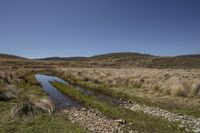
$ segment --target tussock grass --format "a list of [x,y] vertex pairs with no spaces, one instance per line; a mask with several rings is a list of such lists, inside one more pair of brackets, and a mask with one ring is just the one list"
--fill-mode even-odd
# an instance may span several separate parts
[[11,116],[17,116],[21,117],[25,115],[34,115],[40,112],[46,112],[50,114],[52,114],[54,109],[54,107],[51,101],[47,98],[42,98],[36,97],[32,95],[27,95],[20,97],[19,103],[15,106],[14,107],[11,112]]
[[[130,68],[125,69],[103,68],[56,68],[53,72],[64,79],[73,84],[79,85],[87,88],[94,89],[97,91],[116,98],[120,98],[128,100],[132,100],[138,103],[143,104],[150,106],[159,107],[173,112],[186,114],[191,115],[196,117],[200,117],[199,110],[200,112],[200,105],[199,101],[200,95],[200,73],[199,69],[184,70],[180,69],[158,69]],[[107,83],[109,79],[114,82]],[[87,77],[87,81],[84,80],[86,76]]]
[[0,88],[0,100],[6,101],[12,99],[17,98],[19,94],[19,90],[16,89],[16,86],[12,85],[9,85],[3,88]]
[[150,93],[154,91],[156,93],[160,93],[166,95],[176,96],[181,97],[199,97],[200,99],[200,71],[198,70],[167,69],[159,69],[137,68],[129,69],[131,68],[124,69],[104,68],[65,68],[61,69],[56,69],[63,72],[62,75],[64,75],[70,78],[80,80],[87,82],[93,82],[97,84],[101,84],[105,85],[109,87],[118,87],[137,88],[141,88],[145,94],[150,92]]
[[195,80],[182,80],[181,82],[174,84],[171,85],[170,87],[171,87],[169,91],[170,91],[169,93],[174,96],[189,97],[200,97],[200,81],[193,79]]

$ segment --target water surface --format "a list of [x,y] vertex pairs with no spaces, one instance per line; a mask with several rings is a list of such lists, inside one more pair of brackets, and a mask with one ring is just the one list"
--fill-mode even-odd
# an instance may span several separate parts
[[53,87],[50,82],[54,81],[58,81],[71,86],[75,89],[76,89],[82,92],[83,95],[92,96],[93,96],[100,100],[105,102],[109,102],[113,104],[119,104],[119,100],[103,94],[95,91],[95,90],[90,89],[86,89],[77,85],[71,85],[67,82],[57,77],[53,76],[40,74],[36,74],[35,76],[37,80],[41,83],[43,89],[54,102],[55,103],[57,108],[60,109],[72,107],[80,107],[81,105],[81,104],[74,100],[69,96],[60,92],[57,88]]
[[56,106],[56,108],[60,109],[74,107],[78,107],[81,105],[78,102],[72,99],[68,96],[62,93],[50,84],[51,81],[57,81],[61,82],[65,84],[69,84],[68,83],[61,79],[57,77],[53,76],[38,74],[35,75],[35,76],[39,83],[40,82],[41,84],[43,89],[54,102]]

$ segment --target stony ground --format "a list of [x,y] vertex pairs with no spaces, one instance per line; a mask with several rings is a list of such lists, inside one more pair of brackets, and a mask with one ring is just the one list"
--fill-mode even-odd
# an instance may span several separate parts
[[200,133],[200,118],[195,118],[191,116],[187,115],[173,113],[166,110],[161,109],[157,107],[150,107],[146,105],[141,105],[131,101],[121,101],[121,106],[122,106],[133,111],[139,112],[141,111],[149,115],[161,118],[166,119],[169,121],[174,122],[180,122],[179,128],[183,128],[187,131],[191,132]]
[[[67,114],[69,119],[72,123],[77,124],[86,129],[90,132],[97,133],[123,133],[123,127],[124,127],[129,123],[127,123],[123,120],[119,119],[119,120],[112,119],[107,117],[97,110],[95,109],[77,108],[73,108],[71,109],[65,109],[63,112]],[[189,132],[200,133],[200,118],[196,118],[188,115],[174,113],[157,107],[152,107],[145,105],[141,105],[136,103],[132,101],[124,101],[120,100],[119,102],[122,107],[129,109],[136,112],[142,112],[151,116],[156,117],[162,118],[172,122],[180,122],[179,128],[183,128],[187,131]],[[136,131],[128,131],[131,133],[138,132]]]
[[123,133],[123,128],[126,124],[126,122],[122,120],[115,120],[107,117],[97,110],[95,109],[77,108],[73,108],[69,109],[65,109],[63,112],[67,114],[69,119],[72,123],[77,124],[86,129],[90,132],[95,133]]

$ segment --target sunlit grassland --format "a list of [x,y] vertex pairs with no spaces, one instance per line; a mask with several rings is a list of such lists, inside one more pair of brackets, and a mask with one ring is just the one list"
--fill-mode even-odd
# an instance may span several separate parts
[[[195,116],[200,117],[199,113],[200,109],[199,97],[200,89],[200,74],[199,70],[195,70],[167,69],[139,69],[135,68],[131,69],[124,69],[102,68],[65,68],[61,69],[55,69],[54,73],[73,84],[77,84],[86,88],[89,88],[114,97],[128,100],[132,100],[138,103],[158,107],[169,110],[175,112],[182,113]],[[181,94],[188,94],[186,95],[177,95],[165,93],[169,91],[175,92]]]

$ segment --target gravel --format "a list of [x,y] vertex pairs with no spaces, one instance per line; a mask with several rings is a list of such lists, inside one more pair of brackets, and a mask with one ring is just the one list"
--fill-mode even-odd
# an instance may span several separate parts
[[187,131],[193,132],[196,133],[200,133],[200,118],[196,118],[192,116],[180,114],[175,113],[165,110],[161,109],[157,107],[152,107],[145,105],[141,105],[134,102],[129,102],[131,101],[125,102],[126,101],[122,102],[121,101],[121,106],[125,107],[126,108],[136,112],[140,112],[140,111],[147,114],[151,116],[153,116],[166,119],[171,122],[180,122],[179,128],[183,128]]
[[64,110],[64,114],[65,112],[68,116],[69,120],[73,121],[72,122],[72,123],[77,124],[86,129],[90,132],[95,133],[123,133],[123,128],[126,124],[126,122],[125,121],[120,119],[118,120],[112,119],[107,117],[97,110],[95,109],[77,108],[74,108],[70,109]]

